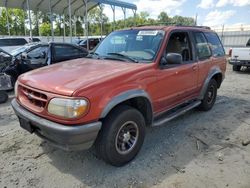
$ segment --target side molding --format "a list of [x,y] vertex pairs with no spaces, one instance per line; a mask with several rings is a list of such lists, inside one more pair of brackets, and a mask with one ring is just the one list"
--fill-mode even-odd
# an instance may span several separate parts
[[208,76],[205,81],[202,88],[200,93],[199,98],[201,100],[203,99],[206,91],[208,87],[208,85],[213,76],[217,74],[222,74],[222,71],[217,67],[215,68],[214,68],[209,72]]
[[[138,97],[143,97],[149,100],[150,104],[152,104],[149,96],[146,92],[146,91],[138,89],[133,89],[135,90],[130,90],[122,93],[112,98],[111,100],[106,106],[103,110],[101,114],[101,118],[103,118],[117,105],[127,100]],[[152,105],[151,108],[152,110]],[[152,113],[153,115],[153,112]]]

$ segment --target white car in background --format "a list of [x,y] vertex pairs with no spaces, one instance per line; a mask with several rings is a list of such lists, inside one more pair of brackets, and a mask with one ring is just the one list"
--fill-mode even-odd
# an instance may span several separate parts
[[[30,40],[25,38],[19,37],[17,38],[0,38],[0,48],[9,53],[14,50],[22,46],[23,46],[29,42],[31,42],[27,40]],[[38,38],[33,38],[33,42],[40,42],[40,39]]]
[[246,47],[240,48],[234,48],[230,49],[229,54],[230,58],[229,63],[233,65],[233,71],[240,71],[242,67],[250,67],[250,39],[249,39],[246,45]]

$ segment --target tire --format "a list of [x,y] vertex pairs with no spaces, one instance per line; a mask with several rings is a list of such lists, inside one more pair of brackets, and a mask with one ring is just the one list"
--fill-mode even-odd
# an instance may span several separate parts
[[237,65],[233,65],[233,71],[240,71],[241,70],[241,66]]
[[213,106],[216,100],[217,94],[217,85],[218,85],[216,80],[215,79],[211,79],[208,85],[208,87],[205,94],[203,99],[202,99],[201,103],[198,108],[203,111],[207,111],[211,109],[212,109]]
[[108,163],[114,166],[122,166],[126,164],[133,159],[137,155],[143,144],[144,139],[145,135],[145,120],[142,114],[136,109],[129,106],[122,105],[117,107],[104,119],[102,128],[98,135],[95,145],[96,151],[98,156]]
[[8,94],[4,91],[0,91],[0,104],[3,103],[7,102],[8,98]]

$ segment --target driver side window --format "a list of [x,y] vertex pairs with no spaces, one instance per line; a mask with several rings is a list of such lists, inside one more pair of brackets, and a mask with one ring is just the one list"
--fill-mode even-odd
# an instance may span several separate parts
[[171,34],[171,35],[168,42],[166,50],[166,54],[172,53],[176,53],[181,55],[182,57],[183,62],[188,62],[193,60],[192,53],[192,51],[189,37],[187,32],[178,32]]
[[28,59],[45,59],[47,55],[48,50],[48,46],[41,46],[39,47],[34,49],[29,52],[28,52],[27,56],[28,54]]

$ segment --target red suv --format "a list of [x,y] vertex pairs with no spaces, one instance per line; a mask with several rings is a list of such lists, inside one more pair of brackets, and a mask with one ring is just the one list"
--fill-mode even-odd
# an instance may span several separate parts
[[142,146],[144,139],[146,126],[155,126],[166,125],[168,121],[196,107],[206,111],[211,109],[215,103],[217,92],[224,78],[226,67],[226,60],[224,50],[217,34],[208,28],[198,27],[170,26],[153,26],[149,27],[139,27],[113,32],[104,39],[94,52],[83,58],[43,68],[21,75],[18,80],[15,88],[16,98],[12,101],[12,105],[20,121],[21,127],[35,134],[48,141],[55,146],[67,150],[77,150],[88,149],[94,144],[99,156],[112,165],[120,166],[125,164],[134,158]]

